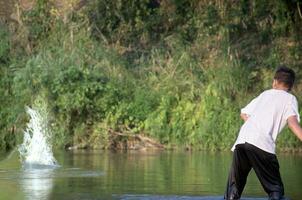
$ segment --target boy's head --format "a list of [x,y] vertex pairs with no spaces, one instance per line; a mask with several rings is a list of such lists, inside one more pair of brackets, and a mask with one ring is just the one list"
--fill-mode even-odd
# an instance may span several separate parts
[[280,66],[279,66],[275,73],[274,78],[274,84],[280,85],[284,87],[289,91],[291,90],[294,84],[295,78],[295,72],[291,69],[285,66],[286,65],[282,65]]

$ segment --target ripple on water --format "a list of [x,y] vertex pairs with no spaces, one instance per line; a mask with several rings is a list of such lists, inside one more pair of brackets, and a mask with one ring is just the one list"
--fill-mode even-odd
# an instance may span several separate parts
[[4,180],[25,179],[44,179],[65,178],[75,178],[79,177],[83,178],[87,177],[99,177],[104,175],[104,172],[100,171],[92,170],[85,170],[78,168],[61,168],[55,167],[57,168],[27,168],[8,170],[0,170],[0,179]]

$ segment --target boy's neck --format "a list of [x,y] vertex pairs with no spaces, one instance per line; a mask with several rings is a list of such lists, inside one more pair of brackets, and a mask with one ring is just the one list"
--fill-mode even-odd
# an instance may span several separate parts
[[287,93],[289,91],[287,87],[281,86],[277,86],[273,87],[273,89],[286,91]]
[[278,90],[282,90],[288,92],[289,92],[289,88],[285,86],[285,85],[274,79],[273,81],[272,88]]

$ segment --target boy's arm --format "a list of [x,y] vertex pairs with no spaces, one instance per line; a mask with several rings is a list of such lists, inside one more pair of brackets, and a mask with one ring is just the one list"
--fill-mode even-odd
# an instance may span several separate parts
[[240,116],[242,120],[243,119],[245,121],[249,120],[248,119],[252,114],[255,109],[256,109],[259,99],[261,95],[261,93],[259,96],[255,98],[247,105],[243,108],[242,107]]
[[302,140],[302,129],[298,121],[296,116],[290,116],[287,120],[288,126],[291,130],[300,140],[301,142]]

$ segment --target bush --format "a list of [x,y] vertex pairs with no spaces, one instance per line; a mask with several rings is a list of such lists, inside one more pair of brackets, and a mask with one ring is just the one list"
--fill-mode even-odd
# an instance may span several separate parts
[[[106,148],[110,142],[109,131],[127,132],[127,134],[143,134],[156,138],[164,144],[191,147],[202,149],[226,149],[232,145],[241,124],[239,117],[239,109],[262,91],[271,87],[272,75],[275,68],[279,63],[287,63],[295,69],[300,78],[301,37],[299,35],[301,20],[296,20],[299,15],[293,2],[278,1],[273,4],[269,1],[241,2],[234,4],[229,2],[207,1],[182,1],[132,0],[127,2],[91,1],[82,9],[71,11],[64,21],[52,13],[57,8],[48,1],[38,0],[35,8],[22,13],[22,23],[15,33],[8,28],[0,29],[0,76],[1,94],[0,101],[4,108],[0,110],[1,119],[0,128],[2,141],[0,148],[4,149],[13,147],[18,139],[11,131],[20,132],[25,125],[27,120],[24,110],[24,105],[31,105],[39,95],[44,94],[53,116],[51,126],[54,132],[54,145],[62,147],[77,145],[84,147]],[[298,142],[286,133],[281,138],[279,148],[288,147],[301,148]],[[30,52],[11,47],[23,37],[26,44],[21,47],[29,47]],[[301,87],[298,82],[296,93],[299,100]]]

